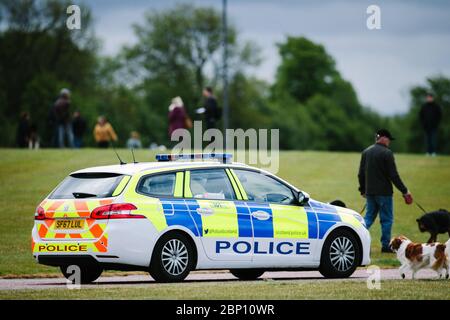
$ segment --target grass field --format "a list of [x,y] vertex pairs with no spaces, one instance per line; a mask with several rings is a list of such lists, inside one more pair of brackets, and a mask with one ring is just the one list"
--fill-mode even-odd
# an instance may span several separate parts
[[[35,274],[46,274],[59,273],[58,269],[42,266],[35,263],[30,252],[30,234],[33,224],[34,207],[70,172],[85,167],[117,163],[112,150],[44,150],[34,151],[1,149],[0,154],[1,163],[0,170],[0,219],[0,276],[17,276]],[[315,199],[323,201],[342,199],[350,207],[358,211],[363,207],[364,201],[358,193],[356,174],[359,163],[359,153],[301,152],[280,152],[280,167],[279,176],[306,191]],[[397,155],[397,164],[404,181],[420,204],[430,211],[440,208],[450,208],[450,157],[429,158],[421,155]],[[393,234],[403,234],[417,241],[426,241],[427,235],[418,232],[415,220],[421,213],[416,206],[406,206],[398,192],[395,196],[395,221]],[[381,266],[397,266],[394,255],[381,254],[379,242],[380,232],[379,223],[375,224],[371,231],[373,237],[372,250],[372,263]],[[155,154],[142,150],[135,153],[139,161],[152,161]],[[129,151],[120,150],[124,158],[130,158]],[[446,236],[442,235],[438,238],[446,241]],[[413,281],[398,285],[412,285]]]
[[262,280],[249,282],[241,281],[237,282],[203,283],[161,284],[152,284],[134,287],[123,286],[119,287],[85,288],[78,290],[69,290],[65,288],[41,290],[22,290],[0,291],[0,300],[15,299],[107,299],[199,299],[205,300],[222,299],[240,299],[244,300],[257,299],[291,300],[298,299],[365,299],[448,299],[449,281],[428,280],[414,281],[408,280],[382,281],[380,290],[369,290],[365,281],[314,281],[296,280],[284,281]]

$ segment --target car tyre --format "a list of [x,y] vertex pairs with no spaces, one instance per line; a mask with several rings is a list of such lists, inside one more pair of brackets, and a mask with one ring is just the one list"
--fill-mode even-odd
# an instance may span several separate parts
[[158,282],[178,282],[183,281],[194,267],[195,253],[193,246],[186,235],[178,233],[171,233],[162,236],[155,246],[152,256],[149,272],[153,279]]
[[345,229],[337,229],[328,236],[325,241],[322,249],[321,260],[319,270],[322,275],[327,278],[347,278],[353,274],[359,264],[361,256],[361,250],[356,237],[353,233]]
[[238,278],[240,280],[255,280],[262,276],[263,275],[265,271],[264,270],[256,269],[233,269],[229,271],[231,272],[231,274]]
[[[80,284],[88,284],[93,282],[99,278],[103,271],[103,270],[100,266],[94,265],[77,265],[77,266],[80,270],[80,279],[79,277]],[[71,281],[75,284],[77,279],[74,275],[73,270],[69,270],[67,269],[71,266],[60,266],[60,269],[65,278]]]

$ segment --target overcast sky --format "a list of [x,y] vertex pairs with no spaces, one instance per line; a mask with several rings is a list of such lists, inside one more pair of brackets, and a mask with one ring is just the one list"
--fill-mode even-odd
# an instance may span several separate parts
[[[253,72],[259,77],[272,83],[279,60],[276,43],[284,40],[286,35],[305,36],[316,42],[323,44],[336,61],[338,69],[344,77],[352,82],[362,103],[386,115],[402,113],[408,110],[409,99],[408,90],[411,86],[423,83],[426,77],[438,74],[450,75],[450,1],[441,0],[431,1],[382,1],[350,0],[346,1],[242,0],[228,0],[229,21],[237,27],[242,38],[255,41],[262,49],[263,63]],[[162,10],[173,6],[178,3],[193,3],[200,6],[213,6],[220,10],[222,0],[197,0],[187,1],[165,0],[93,0],[85,2],[93,9],[97,36],[103,41],[102,54],[116,54],[123,44],[132,44],[135,40],[131,25],[143,21],[143,13],[147,10]],[[367,6],[375,4],[381,8],[381,30],[368,30],[366,26]]]

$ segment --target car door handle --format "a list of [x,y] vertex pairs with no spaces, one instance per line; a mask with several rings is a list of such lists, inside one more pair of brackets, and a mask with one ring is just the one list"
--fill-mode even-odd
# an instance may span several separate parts
[[259,220],[266,220],[270,219],[271,215],[268,212],[259,210],[252,213],[252,216]]
[[214,210],[210,208],[197,208],[196,211],[199,215],[203,215],[206,216],[214,214]]

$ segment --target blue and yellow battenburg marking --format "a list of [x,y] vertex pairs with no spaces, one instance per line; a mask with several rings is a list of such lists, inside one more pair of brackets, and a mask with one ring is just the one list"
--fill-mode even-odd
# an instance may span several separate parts
[[[310,239],[322,239],[329,229],[338,222],[342,221],[337,209],[333,206],[312,200],[307,207],[300,207],[276,205],[246,201],[232,201],[189,199],[160,199],[167,226],[181,225],[190,230],[195,236],[204,237],[237,238],[253,237],[258,238],[287,238]],[[257,219],[252,215],[256,212],[266,212],[268,217],[264,220]],[[207,210],[203,214],[199,214],[199,209]],[[214,211],[214,214],[208,214],[208,210]]]
[[310,206],[313,210],[315,214],[317,219],[318,231],[318,239],[322,239],[329,229],[338,222],[340,222],[341,218],[337,211],[336,207],[331,205],[318,202],[319,201],[310,200],[309,203]]

